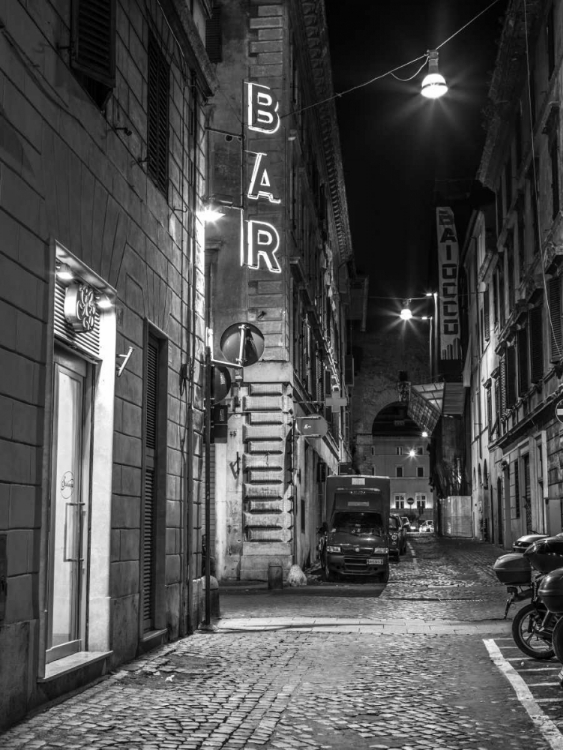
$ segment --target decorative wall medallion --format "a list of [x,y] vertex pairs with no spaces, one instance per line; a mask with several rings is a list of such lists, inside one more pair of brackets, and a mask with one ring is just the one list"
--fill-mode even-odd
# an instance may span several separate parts
[[68,471],[63,474],[60,485],[61,495],[64,499],[69,499],[74,491],[74,474],[70,471]]
[[93,288],[87,285],[79,283],[71,283],[66,290],[64,304],[64,312],[65,318],[75,331],[86,332],[90,331],[94,328],[96,317],[98,313]]

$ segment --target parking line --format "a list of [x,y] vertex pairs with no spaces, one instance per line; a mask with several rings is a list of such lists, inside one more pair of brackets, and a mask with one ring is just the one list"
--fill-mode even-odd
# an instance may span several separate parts
[[518,699],[536,726],[553,750],[563,750],[563,737],[554,723],[542,710],[524,681],[513,667],[503,656],[495,641],[491,639],[484,639],[483,641],[495,666],[501,671],[512,686]]

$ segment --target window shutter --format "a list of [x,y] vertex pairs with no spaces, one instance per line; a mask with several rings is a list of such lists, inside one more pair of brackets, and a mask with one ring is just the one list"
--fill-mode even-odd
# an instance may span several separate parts
[[542,306],[531,309],[529,315],[531,375],[531,381],[536,384],[542,377],[544,373],[543,364],[543,343],[542,320]]
[[500,393],[499,416],[501,417],[505,414],[507,406],[507,392],[506,383],[507,379],[506,366],[506,355],[502,354],[500,358],[500,366],[499,370],[500,382]]
[[214,5],[211,18],[206,21],[206,49],[210,62],[215,63],[222,62],[222,47],[221,24],[221,8]]
[[518,353],[518,395],[522,395],[527,392],[529,385],[529,363],[528,340],[528,329],[523,327],[518,333],[517,339]]
[[157,425],[158,373],[158,342],[150,337],[147,346],[146,359],[145,410],[144,474],[143,523],[142,587],[143,629],[146,632],[154,627],[155,596],[155,531],[156,509],[156,471]]
[[563,351],[561,295],[561,279],[559,277],[550,279],[548,284],[549,302],[550,326],[551,362],[559,362],[563,357]]
[[147,119],[147,171],[159,189],[166,195],[168,190],[168,151],[169,129],[169,101],[170,75],[169,66],[163,53],[152,32],[149,36],[148,51],[148,82]]
[[483,333],[486,340],[490,340],[490,309],[489,288],[487,287],[484,294],[483,309],[484,307],[484,320]]
[[506,404],[507,408],[512,408],[515,404],[517,399],[516,390],[516,348],[513,346],[507,348],[506,355]]
[[105,85],[111,89],[115,84],[115,0],[74,0],[72,8],[72,39],[71,66],[86,76]]

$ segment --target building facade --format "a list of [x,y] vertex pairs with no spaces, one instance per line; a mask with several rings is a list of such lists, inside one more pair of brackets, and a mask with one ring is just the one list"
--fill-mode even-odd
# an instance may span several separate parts
[[205,188],[204,106],[216,82],[204,45],[206,21],[212,11],[205,0],[196,0],[189,7],[173,0],[143,2],[47,0],[38,6],[16,0],[3,6],[0,39],[0,67],[2,71],[0,165],[3,186],[0,213],[4,240],[0,252],[0,303],[4,320],[0,335],[0,723],[15,721],[31,708],[83,684],[148,648],[190,631],[200,622],[201,552],[198,506],[202,503],[202,368],[205,337],[203,227],[195,215]]
[[225,214],[206,234],[210,296],[208,318],[213,334],[213,359],[224,362],[229,339],[241,324],[251,324],[264,347],[258,362],[243,368],[231,368],[232,387],[225,399],[214,406],[223,428],[216,423],[212,450],[214,511],[212,544],[216,575],[220,579],[267,579],[270,564],[281,564],[285,572],[295,563],[303,567],[315,560],[318,529],[323,518],[324,477],[350,460],[348,412],[353,378],[348,325],[351,283],[357,283],[363,295],[367,286],[355,277],[340,149],[333,95],[324,2],[287,0],[237,2],[220,0],[214,10],[215,67],[220,89],[208,114],[210,168],[209,200]]
[[561,147],[560,104],[562,92],[563,8],[562,2],[526,2],[526,13],[521,15],[518,2],[509,3],[489,95],[487,138],[478,176],[484,188],[480,208],[475,211],[466,239],[463,255],[466,295],[459,299],[468,320],[465,379],[470,388],[471,459],[473,495],[480,512],[479,524],[488,539],[509,548],[513,540],[526,532],[555,533],[561,532],[562,502],[561,424],[556,415],[562,394],[562,291],[563,225],[561,207]]

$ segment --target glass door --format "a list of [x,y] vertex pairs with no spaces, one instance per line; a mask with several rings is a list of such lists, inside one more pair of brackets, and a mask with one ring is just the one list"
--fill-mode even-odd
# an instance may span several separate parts
[[62,353],[55,353],[54,386],[54,410],[50,541],[49,545],[50,577],[47,653],[47,663],[83,649],[83,622],[81,602],[84,591],[84,533],[87,506],[84,501],[83,478],[86,474],[84,463],[84,442],[85,427],[84,400],[87,371],[86,363],[82,360]]

